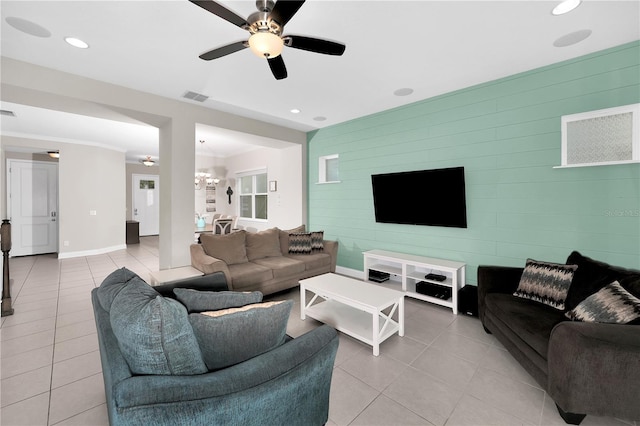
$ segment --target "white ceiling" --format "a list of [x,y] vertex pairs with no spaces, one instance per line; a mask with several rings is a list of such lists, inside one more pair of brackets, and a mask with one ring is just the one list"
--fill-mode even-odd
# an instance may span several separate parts
[[[343,42],[347,47],[344,55],[338,58],[285,47],[283,55],[290,77],[279,81],[273,78],[265,60],[256,57],[247,49],[210,62],[199,60],[198,55],[213,48],[248,38],[246,32],[185,0],[157,1],[1,1],[1,52],[3,56],[187,102],[181,97],[190,90],[210,97],[201,105],[304,131],[320,128],[477,84],[640,39],[640,1],[587,1],[567,15],[553,16],[550,12],[558,1],[376,1],[354,0],[344,1],[308,0],[285,28],[284,34],[299,34]],[[125,124],[126,130],[116,130],[112,124],[95,120],[78,125],[79,116],[56,117],[57,126],[47,122],[47,112],[2,102],[2,109],[16,108],[17,118],[2,117],[2,134],[47,133],[49,138],[65,140],[86,140],[101,144],[118,144],[128,155],[157,155],[157,149],[144,151],[155,129]],[[215,128],[198,128],[195,142],[203,138],[211,148],[219,138],[236,147],[238,141],[255,142]],[[50,37],[31,36],[6,23],[8,17],[25,19],[50,31]],[[554,47],[554,41],[570,33],[587,29],[593,32],[585,41],[566,47]],[[255,10],[254,1],[220,1],[244,18]],[[107,141],[99,135],[66,129],[60,123],[72,124],[77,129],[106,125]],[[91,48],[83,50],[68,46],[62,38],[73,35],[87,42]],[[413,88],[410,96],[394,96],[395,89]],[[209,148],[224,156],[222,149]],[[292,115],[292,107],[302,111]]]

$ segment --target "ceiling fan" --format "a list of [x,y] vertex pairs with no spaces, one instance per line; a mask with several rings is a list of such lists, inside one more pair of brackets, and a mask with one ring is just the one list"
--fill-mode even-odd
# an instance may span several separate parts
[[199,57],[204,60],[213,60],[249,47],[256,55],[267,59],[270,68],[275,78],[279,80],[287,77],[287,70],[281,55],[284,46],[318,53],[341,56],[345,49],[345,44],[310,37],[294,35],[282,35],[284,27],[304,3],[305,0],[257,0],[256,5],[258,10],[245,19],[213,0],[189,0],[196,5],[221,18],[251,33],[248,40],[235,42],[203,53]]

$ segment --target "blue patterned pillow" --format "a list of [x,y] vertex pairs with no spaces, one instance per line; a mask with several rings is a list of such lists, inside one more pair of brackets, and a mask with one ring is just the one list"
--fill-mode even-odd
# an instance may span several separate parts
[[640,299],[636,297],[623,288],[617,281],[615,281],[588,297],[580,303],[572,310],[568,311],[565,315],[569,318],[576,321],[608,323],[623,324],[628,323],[640,317]]
[[532,300],[546,304],[559,310],[565,310],[565,301],[577,266],[536,261],[532,259],[527,259],[523,273],[517,289],[513,295],[519,297]]

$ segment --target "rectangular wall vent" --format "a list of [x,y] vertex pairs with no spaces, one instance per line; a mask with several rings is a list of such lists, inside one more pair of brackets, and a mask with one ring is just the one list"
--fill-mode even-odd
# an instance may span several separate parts
[[640,162],[640,104],[633,104],[624,106],[562,116],[562,150],[561,167],[573,167],[629,163]]
[[191,91],[187,91],[183,96],[185,98],[199,102],[203,102],[207,100],[208,96]]

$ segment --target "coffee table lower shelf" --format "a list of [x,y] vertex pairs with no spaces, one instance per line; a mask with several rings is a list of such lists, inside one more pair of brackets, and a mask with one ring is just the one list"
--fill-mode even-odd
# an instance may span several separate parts
[[304,313],[308,316],[329,325],[342,332],[373,347],[376,357],[379,352],[378,345],[396,333],[400,331],[399,324],[392,320],[388,322],[383,321],[379,321],[378,334],[379,338],[377,344],[374,340],[373,322],[372,313],[362,311],[334,300],[326,300],[305,309]]

